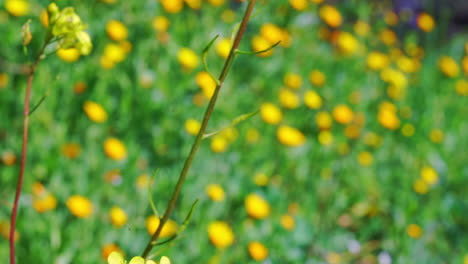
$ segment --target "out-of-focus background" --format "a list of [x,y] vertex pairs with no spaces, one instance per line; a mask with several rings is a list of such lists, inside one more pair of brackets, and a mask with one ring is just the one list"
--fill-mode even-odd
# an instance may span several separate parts
[[[162,237],[171,237],[181,225],[195,198],[200,201],[186,230],[172,243],[154,249],[157,256],[168,255],[174,263],[355,263],[366,264],[415,263],[468,264],[468,203],[466,193],[468,182],[467,96],[468,92],[468,2],[463,0],[439,1],[405,0],[383,1],[360,1],[287,0],[258,2],[240,48],[245,51],[261,51],[280,41],[275,49],[256,55],[238,55],[225,83],[208,128],[209,132],[229,127],[204,141],[196,157],[176,209]],[[217,76],[230,49],[231,39],[246,6],[245,2],[221,0],[75,1],[57,1],[59,8],[73,6],[85,24],[94,44],[90,56],[82,56],[74,49],[60,50],[41,61],[33,84],[32,105],[44,100],[31,117],[28,161],[16,235],[18,263],[56,264],[104,263],[110,251],[119,250],[129,257],[140,254],[159,222],[148,204],[151,193],[159,212],[163,212],[215,85],[202,63],[201,51],[215,35],[220,34],[206,58],[210,69]],[[19,166],[22,124],[22,110],[28,65],[43,42],[48,22],[45,0],[0,0],[0,262],[7,263],[9,220]],[[26,50],[22,45],[21,26],[30,18],[33,40]],[[232,127],[228,126],[237,117],[258,110],[258,114]],[[156,168],[160,170],[153,180],[150,176]]]

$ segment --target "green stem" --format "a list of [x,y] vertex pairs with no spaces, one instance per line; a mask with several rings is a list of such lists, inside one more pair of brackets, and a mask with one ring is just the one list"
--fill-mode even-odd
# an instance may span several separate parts
[[195,139],[190,152],[187,158],[171,197],[166,210],[157,229],[151,238],[143,252],[142,257],[146,258],[152,249],[160,234],[165,224],[169,218],[174,208],[179,196],[181,189],[193,160],[196,153],[200,145],[206,130],[206,128],[210,119],[221,88],[228,73],[234,59],[241,40],[244,34],[256,0],[250,0],[249,2],[238,31],[235,37],[232,47],[221,72],[213,95],[210,100],[204,115],[200,130]]

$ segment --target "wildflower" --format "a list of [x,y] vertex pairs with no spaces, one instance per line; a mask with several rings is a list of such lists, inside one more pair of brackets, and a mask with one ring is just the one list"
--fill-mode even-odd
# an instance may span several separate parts
[[199,10],[201,7],[201,0],[184,0],[187,5],[191,8],[195,10]]
[[66,200],[66,205],[72,214],[79,218],[87,218],[92,214],[93,210],[93,206],[90,200],[85,197],[78,195],[74,195],[70,197],[69,197],[67,201]]
[[362,37],[367,36],[370,31],[370,27],[368,23],[359,20],[354,24],[353,28],[357,35],[364,36]]
[[150,184],[152,183],[151,181],[151,177],[147,174],[142,174],[137,177],[136,184],[139,189],[147,189]]
[[358,162],[363,166],[368,166],[372,164],[373,160],[372,154],[369,152],[365,151],[358,153]]
[[388,65],[390,61],[387,55],[384,54],[380,52],[372,52],[368,54],[367,59],[367,66],[372,70],[380,70],[384,69]]
[[439,68],[443,74],[444,74],[448,77],[454,77],[458,76],[460,70],[458,65],[454,59],[448,56],[443,56],[439,59],[438,64]]
[[467,96],[468,94],[468,81],[466,80],[460,79],[462,80],[458,80],[455,85],[455,89],[458,94],[462,96]]
[[216,87],[216,83],[214,79],[210,76],[210,74],[204,71],[200,72],[196,75],[196,82],[197,84],[201,89],[205,97],[209,99],[211,98],[214,92]]
[[421,194],[426,194],[428,192],[429,188],[428,184],[423,180],[421,179],[417,179],[413,184],[413,190],[418,193]]
[[358,40],[351,34],[347,32],[340,32],[338,36],[337,43],[337,44],[339,51],[346,55],[350,55],[356,53],[360,47],[360,44]]
[[261,243],[257,241],[253,241],[248,244],[248,251],[251,258],[257,261],[261,261],[267,258],[268,256],[268,249]]
[[327,146],[332,144],[333,142],[333,136],[331,132],[326,130],[324,131],[319,132],[318,136],[318,140],[321,145]]
[[277,124],[282,120],[283,116],[283,115],[280,109],[275,105],[267,102],[262,104],[260,109],[260,113],[262,118],[266,123],[273,124]]
[[422,31],[427,32],[431,32],[433,29],[435,25],[434,19],[428,14],[424,12],[422,13],[420,13],[417,17],[417,25]]
[[444,133],[439,129],[433,129],[430,133],[430,140],[435,143],[441,143],[443,141],[444,137]]
[[391,11],[389,11],[384,14],[384,21],[390,26],[396,26],[398,22],[398,15],[395,13]]
[[16,162],[16,155],[11,151],[6,151],[2,153],[1,158],[2,163],[7,166],[11,166],[15,164]]
[[[185,68],[183,69],[191,70],[198,66],[199,62],[199,58],[198,58],[197,54],[190,49],[186,48],[181,48],[178,53],[178,57],[179,63]],[[173,0],[169,0],[171,1]]]
[[125,40],[128,36],[128,31],[126,27],[122,22],[115,20],[110,20],[106,25],[106,32],[109,38],[115,41],[120,41]]
[[7,74],[5,73],[0,73],[0,89],[6,87],[9,81],[9,78]]
[[44,192],[40,194],[36,195],[33,196],[33,207],[37,212],[42,213],[55,209],[57,205],[57,200],[54,195],[45,190],[44,191]]
[[378,122],[384,127],[388,129],[393,130],[397,129],[400,125],[400,121],[397,115],[396,116],[396,111],[391,111],[393,110],[383,108],[379,110],[378,115]]
[[283,144],[287,146],[293,146],[293,147],[302,145],[304,144],[306,139],[302,132],[295,128],[289,126],[283,125],[277,129],[277,137],[279,141]]
[[121,227],[126,224],[128,218],[127,215],[123,209],[119,207],[115,206],[110,209],[109,215],[112,225],[113,225],[118,228]]
[[221,135],[215,135],[211,140],[211,144],[210,146],[212,151],[218,153],[223,152],[226,150],[228,146],[228,142],[226,138]]
[[421,227],[419,225],[415,224],[411,224],[407,227],[406,231],[408,235],[412,238],[417,239],[421,237],[423,233],[423,231]]
[[28,1],[22,0],[6,0],[4,6],[5,4],[5,8],[11,15],[16,16],[23,16],[29,13],[30,7]]
[[290,88],[293,89],[298,89],[301,87],[302,83],[302,79],[300,75],[293,73],[289,72],[285,74],[284,79],[284,84]]
[[306,9],[308,5],[308,4],[307,0],[289,0],[290,6],[299,11],[302,11]]
[[285,107],[289,109],[293,109],[298,107],[300,103],[300,101],[298,95],[291,91],[292,90],[282,88],[279,92],[279,100],[281,104]]
[[152,26],[156,31],[161,32],[165,32],[168,30],[170,23],[169,19],[167,17],[163,16],[156,16],[152,21]]
[[315,86],[319,87],[323,86],[326,80],[326,77],[321,71],[317,70],[312,70],[309,74],[309,81]]
[[116,251],[122,254],[123,253],[121,249],[117,245],[113,243],[109,243],[104,245],[101,250],[101,256],[104,260],[108,260],[107,259],[112,252]]
[[208,0],[209,3],[213,6],[217,7],[222,6],[225,2],[225,0]]
[[206,187],[206,190],[205,190],[209,198],[214,201],[220,201],[224,200],[225,196],[225,193],[222,187],[218,184],[211,184]]
[[89,119],[97,123],[102,123],[106,121],[108,117],[107,113],[101,105],[95,102],[91,101],[85,101],[83,108],[85,112]]
[[331,27],[335,28],[340,26],[342,23],[342,19],[341,15],[337,9],[333,6],[329,5],[324,5],[320,7],[319,11],[319,15],[324,22]]
[[318,127],[322,130],[326,130],[331,128],[333,121],[331,115],[327,112],[323,111],[316,113],[315,119]]
[[234,234],[231,228],[226,222],[222,221],[214,221],[209,224],[208,229],[208,235],[211,242],[215,247],[223,249],[228,247],[233,244],[234,240]]
[[282,215],[280,219],[281,226],[287,230],[290,231],[295,228],[295,222],[294,218],[290,215],[288,214],[284,214],[286,215]]
[[415,127],[411,124],[405,124],[404,126],[403,124],[401,131],[404,136],[408,137],[412,136],[415,132]]
[[[178,227],[177,223],[173,220],[168,220],[164,225],[161,231],[160,236],[161,238],[173,236],[176,232],[178,228]],[[160,218],[154,215],[150,215],[146,220],[146,227],[149,234],[152,235],[154,234],[159,226],[160,222]]]
[[[0,221],[0,236],[2,236],[6,239],[8,240],[10,236],[10,229],[11,225],[9,221],[1,220]],[[16,230],[15,229],[14,236],[14,241],[15,241],[19,240],[20,236],[18,231]]]
[[216,47],[216,51],[219,56],[225,59],[227,58],[231,49],[232,45],[231,40],[228,38],[223,38],[217,43]]
[[384,29],[384,30],[380,32],[379,37],[382,42],[383,43],[388,46],[390,46],[396,43],[397,41],[397,37],[395,33],[392,30],[388,29]]
[[185,130],[191,135],[197,135],[199,132],[201,125],[201,124],[198,120],[192,119],[188,119],[185,123]]
[[270,214],[270,206],[267,201],[266,201],[260,196],[256,194],[250,194],[246,197],[245,202],[245,204],[246,210],[249,216],[256,219],[263,219],[269,216]]
[[[272,44],[267,39],[262,36],[257,36],[259,35],[252,37],[252,48],[254,52],[259,52],[267,49],[271,47]],[[258,53],[257,56],[264,57],[272,56],[270,55],[273,54],[273,49],[271,49],[265,52]]]
[[258,186],[265,186],[267,185],[269,180],[268,176],[264,173],[259,173],[261,172],[254,174],[254,183]]
[[[108,263],[109,264],[123,264],[127,263],[122,255],[123,254],[117,251],[113,251],[115,252],[110,253],[107,259]],[[128,264],[157,264],[155,261],[151,260],[146,260],[140,256],[136,256],[132,258]],[[165,256],[162,256],[160,260],[159,264],[169,264],[171,263],[169,258]]]
[[335,120],[339,123],[344,124],[348,124],[352,122],[354,115],[353,111],[346,105],[345,105],[342,104],[335,107],[334,108],[332,113]]
[[312,109],[319,109],[322,105],[322,99],[316,92],[312,90],[309,90],[305,92],[304,97],[304,102],[306,106]]
[[125,146],[121,141],[116,138],[108,138],[104,143],[104,150],[107,156],[112,159],[117,160],[121,160],[126,158],[127,154]]
[[57,50],[57,54],[59,57],[61,59],[66,62],[73,62],[77,61],[80,57],[80,53],[76,48],[72,48],[66,49],[61,48]]
[[438,175],[436,171],[431,167],[427,166],[424,166],[421,170],[420,175],[421,179],[426,183],[429,185],[433,185],[437,183],[438,179]]
[[112,65],[116,63],[122,62],[125,58],[127,53],[122,45],[113,43],[109,43],[104,47],[104,51],[103,58],[106,60]]
[[168,12],[173,14],[178,13],[182,10],[184,2],[182,1],[184,0],[161,0],[160,2],[164,10]]
[[261,26],[260,30],[260,34],[263,39],[267,41],[270,45],[270,46],[280,41],[279,45],[287,47],[290,43],[290,38],[288,32],[276,25],[271,23],[266,23]]

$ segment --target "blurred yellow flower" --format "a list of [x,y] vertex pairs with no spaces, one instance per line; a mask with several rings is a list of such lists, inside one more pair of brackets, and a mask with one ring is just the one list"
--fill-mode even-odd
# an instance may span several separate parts
[[434,29],[435,25],[435,22],[431,15],[430,15],[427,13],[423,12],[418,15],[416,20],[417,24],[417,25],[421,30],[426,32],[430,32]]
[[327,112],[323,111],[316,113],[315,119],[318,127],[322,130],[326,130],[331,128],[333,121],[331,115]]
[[325,258],[328,264],[341,264],[342,262],[342,256],[339,254],[335,252],[330,252],[326,254]]
[[224,137],[223,136],[218,134],[212,137],[210,146],[212,151],[216,153],[225,152],[228,146],[228,140]]
[[400,121],[395,111],[390,110],[385,108],[383,108],[379,110],[378,115],[378,122],[384,127],[388,129],[393,130],[397,129],[400,125]]
[[326,80],[326,77],[321,71],[317,70],[312,70],[309,74],[309,81],[315,86],[319,87],[323,86]]
[[126,26],[121,22],[116,20],[110,20],[106,25],[105,29],[107,34],[109,38],[115,41],[120,41],[125,40],[128,36],[128,30]]
[[161,32],[165,32],[168,30],[170,23],[169,19],[167,17],[163,16],[156,16],[152,21],[152,26],[156,31]]
[[258,186],[265,186],[267,185],[269,180],[268,176],[264,173],[259,172],[255,174],[253,179],[254,183]]
[[228,247],[233,244],[234,240],[234,234],[231,228],[226,222],[222,221],[214,221],[209,224],[208,229],[208,235],[211,242],[215,247],[223,249]]
[[199,62],[199,58],[197,54],[195,52],[188,48],[181,48],[178,53],[178,60],[184,69],[191,70],[192,70],[198,66]]
[[245,207],[247,212],[249,216],[255,219],[264,219],[270,215],[270,206],[267,201],[262,198],[261,196],[252,193],[247,196],[245,200]]
[[201,88],[203,93],[206,98],[210,99],[212,96],[214,92],[216,87],[216,83],[213,79],[207,72],[204,71],[200,72],[196,75],[196,81],[197,85]]
[[216,46],[216,51],[219,56],[225,59],[227,58],[231,49],[232,45],[231,40],[227,38],[224,38],[219,41],[218,42]]
[[333,28],[339,27],[342,23],[342,17],[338,10],[333,6],[329,5],[324,5],[320,7],[319,11],[319,15],[324,22],[331,27],[335,27]]
[[[291,41],[290,38],[289,33],[285,30],[274,24],[270,23],[266,23],[262,25],[260,29],[260,33],[261,37],[269,42],[270,46],[280,41],[280,45],[285,47],[289,46]],[[268,45],[267,47],[264,48],[268,48]]]
[[187,5],[191,8],[197,10],[199,10],[201,8],[202,0],[184,0]]
[[302,11],[306,9],[308,5],[308,4],[307,0],[289,0],[290,6],[299,11]]
[[359,35],[363,37],[368,35],[370,31],[370,25],[367,23],[363,21],[360,20],[355,23],[353,28],[357,35]]
[[224,4],[225,2],[225,0],[207,0],[210,4],[216,7],[218,7]]
[[[262,36],[259,36],[257,35],[252,38],[252,48],[254,52],[259,52],[267,49],[271,47],[272,44],[267,39]],[[257,56],[263,57],[267,57],[273,54],[273,49],[268,50],[268,51],[257,54]]]
[[284,214],[286,215],[282,215],[280,219],[281,226],[287,230],[290,231],[295,228],[295,222],[294,218],[290,215],[288,214]]
[[327,146],[333,143],[333,136],[331,132],[327,130],[326,130],[319,132],[318,136],[318,140],[321,145]]
[[16,155],[12,152],[10,151],[6,151],[2,153],[1,158],[2,163],[7,166],[11,166],[15,164],[16,162]]
[[313,110],[319,109],[322,105],[322,99],[316,92],[312,90],[309,90],[305,92],[304,97],[304,101],[305,105],[311,109],[315,109]]
[[418,193],[421,194],[426,194],[428,192],[429,188],[428,184],[423,180],[421,179],[417,179],[413,184],[413,190]]
[[461,79],[457,81],[455,85],[455,89],[458,94],[462,96],[468,96],[468,81],[466,80]]
[[443,74],[444,74],[448,77],[454,77],[458,76],[460,70],[458,65],[455,60],[451,57],[447,56],[441,56],[443,57],[439,58],[438,63],[439,68]]
[[347,105],[341,104],[339,105],[334,107],[332,113],[335,120],[339,123],[344,124],[348,124],[352,122],[354,117],[354,113],[353,112]]
[[384,29],[384,30],[380,32],[379,37],[382,42],[383,43],[388,46],[391,46],[397,42],[397,36],[392,30],[388,29]]
[[187,119],[185,123],[185,128],[186,132],[190,134],[191,135],[197,135],[201,127],[201,123],[197,120],[193,119]]
[[[10,234],[10,227],[11,225],[9,221],[1,220],[0,221],[0,236],[2,236],[6,239],[9,240]],[[14,236],[14,241],[15,241],[19,240],[20,236],[19,232],[16,230],[15,229]]]
[[411,224],[407,227],[406,231],[408,235],[412,238],[417,239],[421,237],[423,233],[423,231],[421,227],[419,225],[415,224]]
[[413,135],[414,135],[415,131],[415,127],[411,124],[404,124],[401,129],[402,134],[407,137],[409,137]]
[[222,187],[218,184],[210,184],[205,188],[206,193],[211,200],[216,201],[223,201],[225,197],[225,193]]
[[373,161],[373,157],[371,153],[367,151],[363,151],[358,154],[358,161],[360,165],[365,166],[369,166],[371,165]]
[[139,189],[147,189],[150,184],[152,184],[151,177],[147,174],[143,174],[139,175],[136,181],[136,184]]
[[121,160],[126,158],[127,154],[125,145],[119,140],[116,138],[108,138],[104,143],[104,150],[107,156],[112,159],[117,160]]
[[397,14],[391,11],[386,11],[384,15],[384,21],[390,26],[394,26],[398,24],[398,21],[399,19]]
[[85,101],[83,108],[85,112],[89,119],[97,123],[102,123],[106,121],[108,117],[107,113],[103,107],[99,104],[95,102],[91,101]]
[[289,126],[283,125],[282,125],[278,127],[277,132],[277,137],[279,141],[283,144],[287,146],[293,146],[293,147],[302,145],[305,143],[306,139],[302,132],[295,128]]
[[[160,235],[161,238],[169,237],[173,236],[176,232],[178,228],[178,226],[176,222],[170,219],[169,219],[165,224],[162,229]],[[152,235],[154,234],[159,226],[160,222],[160,220],[157,216],[153,215],[150,215],[146,220],[146,228],[149,234]]]
[[5,8],[11,15],[16,16],[23,16],[29,13],[30,7],[29,2],[24,0],[6,0],[4,4]]
[[9,76],[5,73],[0,73],[0,89],[6,87],[9,81]]
[[247,142],[251,143],[255,143],[259,140],[260,136],[260,134],[257,129],[253,128],[249,128],[246,134],[246,138]]
[[105,46],[104,51],[104,58],[106,58],[111,63],[117,63],[123,61],[125,58],[127,53],[122,45],[111,43],[109,43]]
[[[261,261],[267,258],[268,256],[268,249],[261,243],[257,241],[253,241],[248,244],[248,251],[251,258],[257,261]],[[296,0],[292,0],[294,1]]]
[[[110,253],[108,256],[107,260],[108,264],[123,264],[127,263],[121,251],[119,250],[120,251],[115,251]],[[138,256],[134,256],[128,263],[129,264],[157,264],[156,261],[152,260],[146,260],[142,257]],[[162,256],[160,260],[159,264],[171,264],[170,260],[167,256]]]
[[431,167],[427,166],[424,166],[421,170],[420,175],[421,179],[429,185],[434,185],[437,183],[438,179],[438,175],[436,171]]
[[182,9],[184,4],[183,0],[161,0],[159,1],[163,8],[166,12],[174,14],[180,12]]
[[105,244],[101,249],[101,255],[102,259],[107,260],[109,256],[112,252],[116,251],[122,254],[123,253],[121,249],[116,244],[112,243],[108,244]]
[[337,44],[339,51],[346,55],[349,55],[354,54],[358,51],[360,47],[360,43],[359,42],[351,33],[345,32],[340,32],[338,35]]
[[61,48],[57,50],[57,54],[59,58],[66,62],[73,62],[77,61],[80,57],[80,53],[77,48],[73,48],[65,49]]
[[273,124],[278,124],[282,121],[283,115],[280,109],[275,105],[267,102],[268,103],[263,103],[260,108],[260,114],[262,118],[266,123]]
[[286,73],[283,80],[285,85],[290,88],[293,89],[298,89],[301,87],[302,83],[302,77],[299,75],[291,72],[287,72],[289,73]]
[[74,158],[78,157],[81,151],[80,145],[75,143],[67,143],[63,145],[61,150],[64,156],[70,159],[74,159]]
[[42,213],[55,209],[57,205],[57,200],[54,195],[46,191],[42,194],[33,196],[33,207],[37,212]]
[[115,206],[110,209],[109,215],[112,225],[118,228],[119,228],[126,224],[128,217],[126,213],[122,208]]
[[444,138],[444,134],[442,130],[438,129],[433,129],[430,133],[430,140],[435,143],[440,143],[442,142]]
[[85,197],[78,195],[73,195],[67,199],[66,204],[67,207],[73,215],[79,218],[87,218],[92,214],[93,210],[93,206],[90,200]]
[[370,52],[367,57],[367,66],[372,70],[381,70],[388,66],[388,65],[390,61],[387,55],[380,52]]
[[284,108],[292,109],[297,108],[300,104],[300,100],[298,95],[290,90],[285,88],[284,88],[279,91],[279,100],[282,106],[286,107]]

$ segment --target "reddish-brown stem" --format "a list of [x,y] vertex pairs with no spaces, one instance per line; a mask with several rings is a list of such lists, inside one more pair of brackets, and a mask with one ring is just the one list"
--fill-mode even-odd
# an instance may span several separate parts
[[25,98],[23,112],[23,129],[22,148],[20,168],[14,201],[11,215],[9,239],[10,253],[10,264],[15,264],[15,231],[16,227],[17,213],[19,205],[19,200],[21,193],[26,163],[28,140],[28,130],[30,110],[30,101],[33,79],[39,62],[44,52],[45,48],[51,39],[49,34],[44,44],[40,50],[38,55],[32,65],[28,74],[28,78],[26,90],[25,94]]

